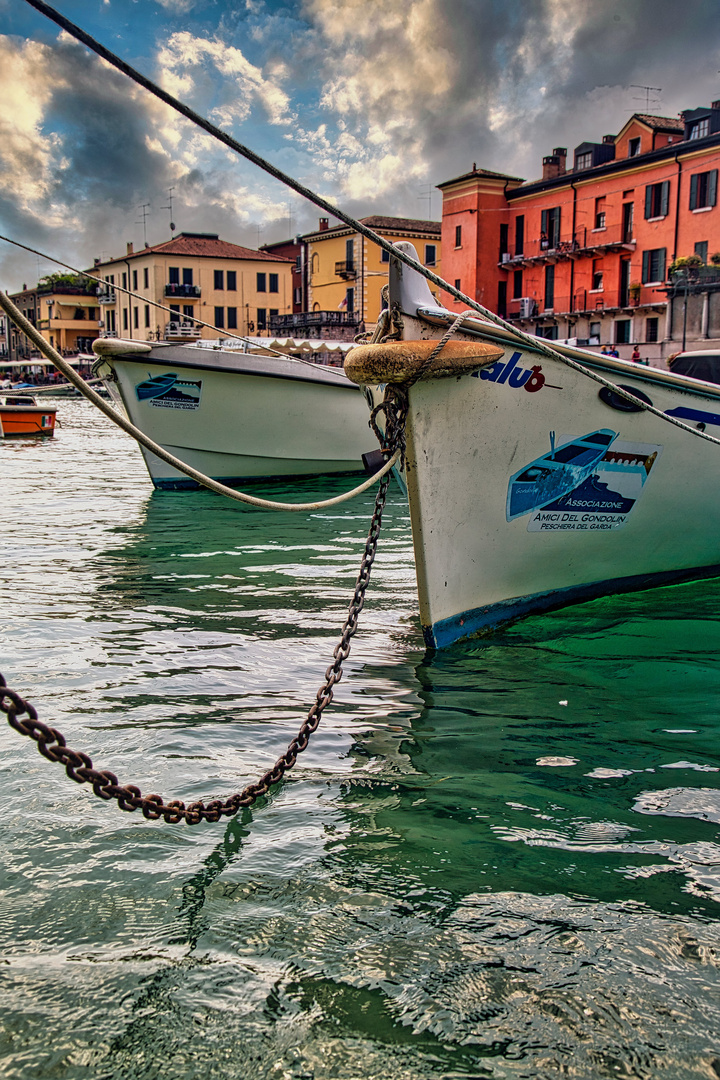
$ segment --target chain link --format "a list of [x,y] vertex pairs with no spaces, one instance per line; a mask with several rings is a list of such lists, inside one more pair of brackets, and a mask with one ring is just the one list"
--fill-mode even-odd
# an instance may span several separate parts
[[[34,740],[40,753],[49,760],[63,765],[69,778],[80,784],[90,783],[95,795],[106,801],[116,800],[120,809],[130,812],[141,809],[145,818],[174,824],[184,821],[190,825],[236,815],[241,808],[250,806],[282,780],[308,745],[312,734],[318,728],[324,709],[333,701],[333,689],[342,678],[344,662],[350,654],[352,638],[356,632],[375,557],[390,478],[389,473],[382,479],[377,495],[353,596],[339,641],[333,652],[333,661],[325,671],[325,680],[298,733],[272,767],[256,781],[224,800],[197,801],[187,806],[182,800],[174,799],[166,803],[160,795],[143,795],[140,788],[132,784],[121,785],[113,771],[95,769],[88,754],[69,748],[61,732],[39,720],[35,708],[7,685],[0,673],[0,710],[6,714],[9,723],[17,732]],[[392,454],[398,448],[404,448],[404,428],[406,413],[406,398],[394,387],[387,387],[387,437],[380,436],[384,454]]]

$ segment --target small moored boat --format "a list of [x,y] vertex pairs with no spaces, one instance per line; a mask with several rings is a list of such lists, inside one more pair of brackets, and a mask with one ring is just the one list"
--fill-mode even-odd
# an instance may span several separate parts
[[[369,427],[367,409],[358,388],[338,369],[283,356],[219,348],[200,348],[195,345],[151,344],[119,339],[98,339],[93,346],[97,358],[93,371],[101,377],[108,392],[138,428],[173,455],[208,476],[231,486],[260,478],[283,478],[363,472],[362,455],[377,448]],[[140,447],[155,488],[194,488],[199,485],[145,448]]]
[[8,392],[0,395],[0,437],[21,436],[53,436],[56,418],[56,409],[55,405],[37,404],[35,398],[25,393]]

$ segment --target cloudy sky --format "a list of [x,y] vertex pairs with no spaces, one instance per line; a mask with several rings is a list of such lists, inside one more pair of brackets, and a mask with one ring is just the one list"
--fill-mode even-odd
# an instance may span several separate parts
[[[541,158],[559,144],[569,147],[618,131],[635,110],[671,116],[720,98],[720,4],[713,0],[477,0],[54,0],[54,7],[113,51],[289,174],[356,216],[379,214],[440,219],[441,199],[435,185],[478,166],[531,179],[541,174]],[[0,0],[0,233],[78,266],[124,252],[126,241],[157,243],[170,238],[170,197],[176,230],[217,232],[226,239],[253,247],[317,227],[318,210],[252,165],[230,153],[57,29],[23,0]],[[53,269],[52,265],[0,242],[0,286],[13,290]]]

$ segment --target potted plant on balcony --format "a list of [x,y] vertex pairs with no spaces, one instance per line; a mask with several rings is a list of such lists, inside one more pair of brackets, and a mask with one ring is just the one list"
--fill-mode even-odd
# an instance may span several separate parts
[[628,290],[630,302],[631,306],[637,306],[639,303],[642,285],[638,282],[634,282],[629,285]]

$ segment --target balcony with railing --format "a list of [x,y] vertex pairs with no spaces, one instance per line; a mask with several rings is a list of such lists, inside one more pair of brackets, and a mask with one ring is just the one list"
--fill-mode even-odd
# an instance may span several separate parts
[[507,302],[507,316],[508,320],[523,319],[540,319],[551,316],[581,314],[591,317],[594,313],[628,311],[637,307],[641,308],[661,306],[665,303],[653,295],[655,290],[643,297],[628,289],[607,291],[583,289],[578,289],[571,295],[555,295],[550,303],[542,300],[537,301],[531,298],[512,299]]
[[171,322],[166,325],[164,333],[164,340],[169,341],[194,341],[200,339],[202,332],[200,327],[187,322]]
[[355,279],[357,275],[354,261],[350,260],[338,261],[335,264],[335,275],[345,280],[351,279]]
[[272,332],[290,334],[301,332],[306,333],[316,330],[321,330],[325,328],[348,327],[357,327],[361,321],[359,314],[354,312],[328,311],[315,311],[313,312],[301,312],[284,315],[271,315],[269,321],[269,327]]
[[114,289],[105,289],[99,288],[97,292],[97,297],[99,305],[108,304],[116,304],[116,293]]
[[500,266],[509,270],[521,265],[537,262],[554,262],[583,255],[587,256],[596,251],[634,250],[635,240],[622,224],[594,229],[582,228],[564,237],[555,238],[542,235],[535,239],[526,239],[519,250],[511,249],[501,255]]
[[191,284],[167,283],[164,289],[164,293],[165,297],[176,297],[193,299],[201,297],[201,290],[199,286]]

